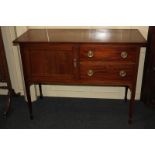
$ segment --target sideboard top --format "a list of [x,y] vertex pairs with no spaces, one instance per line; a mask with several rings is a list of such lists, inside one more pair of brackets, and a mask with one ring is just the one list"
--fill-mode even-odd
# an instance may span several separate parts
[[15,40],[14,43],[45,43],[49,42],[52,43],[102,43],[107,44],[112,43],[112,44],[116,43],[123,44],[136,44],[142,46],[146,46],[146,41],[139,31],[136,29],[30,29]]

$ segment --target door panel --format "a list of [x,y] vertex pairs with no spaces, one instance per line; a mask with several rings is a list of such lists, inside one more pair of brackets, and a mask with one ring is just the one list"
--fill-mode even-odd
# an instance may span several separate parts
[[30,61],[31,69],[32,76],[50,76],[69,75],[69,76],[73,74],[73,54],[72,52],[64,51],[60,51],[54,52],[52,51],[34,50],[29,52],[30,57]]
[[25,64],[23,65],[28,65],[29,67],[29,71],[27,71],[27,76],[29,80],[34,79],[44,79],[44,78],[48,79],[52,81],[57,80],[66,80],[73,79],[75,78],[75,74],[74,74],[76,69],[74,66],[74,59],[76,59],[76,51],[73,47],[69,49],[70,48],[64,48],[64,49],[60,46],[54,47],[53,49],[52,45],[50,49],[44,48],[46,49],[33,48],[35,47],[31,48],[25,50],[23,57]]

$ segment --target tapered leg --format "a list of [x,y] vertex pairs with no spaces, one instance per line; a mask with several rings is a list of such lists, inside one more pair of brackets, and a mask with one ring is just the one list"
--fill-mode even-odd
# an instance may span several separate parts
[[27,99],[29,111],[30,118],[32,121],[33,118],[32,105],[31,97],[30,92],[30,85],[26,85],[26,89]]
[[127,102],[127,98],[128,90],[128,86],[125,86],[125,99],[124,97],[125,102]]
[[128,123],[131,124],[132,122],[133,113],[134,109],[135,97],[135,88],[131,88],[130,91],[131,89],[131,98],[129,104],[129,116]]
[[41,100],[43,98],[42,87],[40,83],[39,85],[40,97]]

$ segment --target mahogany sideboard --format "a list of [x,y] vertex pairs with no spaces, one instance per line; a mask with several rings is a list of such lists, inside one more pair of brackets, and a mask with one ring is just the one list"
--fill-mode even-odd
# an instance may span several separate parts
[[114,29],[110,30],[102,29],[30,29],[14,41],[14,44],[19,44],[20,48],[21,56],[22,60],[25,83],[26,91],[27,95],[30,118],[33,119],[32,105],[30,91],[30,85],[35,84],[39,84],[42,97],[41,84],[73,85],[110,86],[122,86],[126,88],[125,99],[127,99],[127,91],[129,87],[131,94],[131,98],[129,104],[129,122],[131,124],[134,105],[137,76],[139,60],[140,48],[146,46],[146,41],[138,30],[134,29]]

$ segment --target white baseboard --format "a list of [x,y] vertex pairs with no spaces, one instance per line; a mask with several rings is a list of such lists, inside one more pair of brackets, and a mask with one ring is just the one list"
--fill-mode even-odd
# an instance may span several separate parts
[[[122,87],[92,87],[86,86],[88,87],[82,86],[42,86],[43,94],[44,96],[53,97],[51,96],[58,97],[71,97],[88,98],[97,98],[114,99],[123,99],[125,94],[125,89]],[[136,95],[136,99],[138,100],[140,96],[138,92]],[[130,91],[128,91],[128,98],[130,98]],[[37,88],[37,95],[39,95],[39,92]]]

